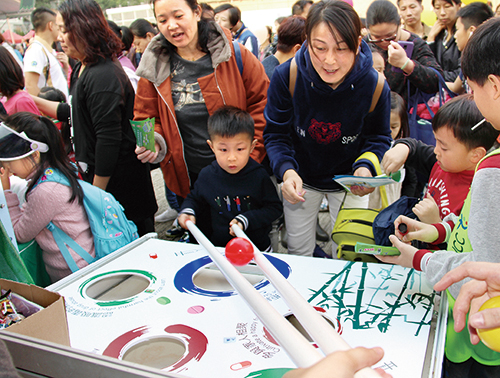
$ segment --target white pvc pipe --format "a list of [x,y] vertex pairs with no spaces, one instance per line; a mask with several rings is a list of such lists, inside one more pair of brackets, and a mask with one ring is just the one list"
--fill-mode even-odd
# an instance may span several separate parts
[[[325,319],[322,315],[317,312],[258,249],[251,241],[241,228],[234,224],[231,228],[237,237],[241,237],[248,240],[252,243],[254,250],[254,260],[268,279],[279,292],[298,320],[311,337],[325,354],[329,354],[336,351],[350,349],[350,347],[335,330]],[[369,368],[365,368],[355,373],[355,378],[380,378],[380,374]]]
[[309,343],[299,331],[279,313],[274,308],[265,298],[260,295],[257,291],[226,258],[222,255],[196,226],[191,221],[187,221],[186,224],[189,230],[206,250],[214,262],[229,282],[238,292],[272,335],[279,344],[287,353],[296,365],[300,367],[307,367],[312,365],[322,359],[323,355]]

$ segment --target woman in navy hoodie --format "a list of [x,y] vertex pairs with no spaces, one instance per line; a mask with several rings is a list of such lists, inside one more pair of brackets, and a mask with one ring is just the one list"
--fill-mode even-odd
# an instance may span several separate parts
[[[375,176],[375,169],[367,159],[356,160],[365,152],[372,151],[381,160],[384,153],[390,146],[390,89],[384,81],[382,91],[374,109],[370,112],[378,80],[378,74],[372,67],[372,59],[369,47],[361,38],[361,23],[359,17],[352,7],[343,1],[320,1],[312,6],[306,22],[307,40],[295,56],[296,72],[295,87],[290,83],[291,61],[286,62],[276,68],[268,92],[268,101],[264,113],[267,123],[264,135],[265,145],[275,175],[283,181],[284,212],[288,235],[288,253],[311,256],[315,245],[315,234],[317,215],[323,195],[327,195],[333,225],[346,191],[332,179],[335,175],[350,174],[366,177]],[[353,187],[345,202],[346,206],[361,207],[359,198],[374,190],[364,187]]]

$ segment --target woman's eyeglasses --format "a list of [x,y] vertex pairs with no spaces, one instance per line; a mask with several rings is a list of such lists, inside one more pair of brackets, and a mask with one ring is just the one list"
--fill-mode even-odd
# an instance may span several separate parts
[[396,40],[397,36],[397,31],[393,36],[379,39],[372,39],[371,34],[368,34],[368,41],[371,43],[377,43],[388,42]]

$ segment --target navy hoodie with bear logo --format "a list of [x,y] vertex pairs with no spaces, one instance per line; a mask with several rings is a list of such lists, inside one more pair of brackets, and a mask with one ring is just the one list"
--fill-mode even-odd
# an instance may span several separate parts
[[362,41],[354,66],[339,86],[335,89],[323,81],[313,67],[306,42],[296,54],[297,74],[293,99],[289,90],[290,60],[277,67],[272,78],[268,92],[268,99],[264,113],[267,123],[264,134],[265,145],[274,174],[281,180],[286,170],[293,169],[301,176],[304,186],[329,191],[342,190],[342,187],[333,181],[333,176],[343,174],[352,174],[359,166],[366,166],[375,177],[374,166],[367,160],[354,161],[367,150],[376,154],[380,161],[390,146],[391,139],[390,126],[390,90],[386,82],[375,109],[370,114],[369,111],[378,79],[378,73],[373,69],[371,52],[367,44]]

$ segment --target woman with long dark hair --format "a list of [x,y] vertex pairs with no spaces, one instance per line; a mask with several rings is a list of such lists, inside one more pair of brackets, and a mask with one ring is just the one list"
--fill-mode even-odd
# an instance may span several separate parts
[[[134,90],[127,76],[117,59],[122,49],[122,42],[109,27],[100,7],[94,0],[67,0],[60,5],[56,21],[60,31],[59,40],[65,53],[71,57],[79,61],[73,70],[70,87],[71,101],[71,122],[74,133],[75,158],[82,170],[83,179],[113,194],[125,209],[126,216],[136,224],[140,235],[154,231],[154,214],[157,208],[149,167],[138,161],[135,154],[136,140],[129,121],[133,119]],[[57,107],[57,119],[68,120],[69,106],[60,103]],[[42,105],[46,114],[53,113],[54,105],[45,110],[46,101],[38,99],[37,103]]]

